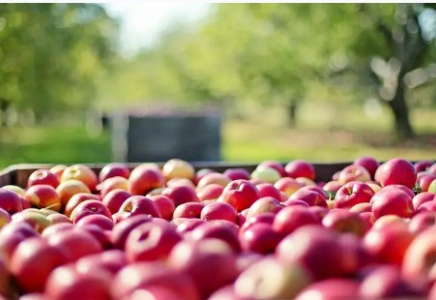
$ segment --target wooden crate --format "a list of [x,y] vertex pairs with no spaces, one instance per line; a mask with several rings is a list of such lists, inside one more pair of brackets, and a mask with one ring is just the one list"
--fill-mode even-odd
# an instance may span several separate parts
[[[31,173],[38,169],[45,168],[49,168],[53,166],[52,164],[20,164],[16,165],[13,165],[5,169],[0,172],[0,187],[7,185],[17,185],[24,188]],[[229,168],[243,168],[251,172],[256,168],[257,164],[253,163],[247,163],[243,164],[239,163],[217,162],[201,162],[193,164],[196,170],[207,168],[220,172],[222,172]],[[315,170],[318,181],[330,181],[333,174],[351,163],[352,162],[340,162],[336,163],[314,163]],[[98,174],[104,165],[105,164],[86,164],[89,166]],[[126,164],[131,170],[140,163],[128,163]],[[164,163],[157,163],[162,166]]]

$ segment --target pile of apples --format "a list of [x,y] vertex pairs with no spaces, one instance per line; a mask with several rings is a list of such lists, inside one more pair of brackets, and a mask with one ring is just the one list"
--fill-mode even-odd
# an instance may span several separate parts
[[294,160],[285,165],[272,161],[264,161],[251,173],[241,168],[230,168],[221,173],[208,169],[195,170],[191,163],[178,159],[171,159],[162,166],[151,163],[140,164],[131,171],[125,164],[109,163],[97,174],[87,165],[57,166],[32,172],[25,188],[9,185],[0,189],[0,298],[31,300],[103,299],[124,300],[229,300],[286,299],[308,300],[325,299],[384,299],[391,298],[436,299],[436,165],[429,161],[412,162],[398,157],[381,164],[372,157],[365,155],[335,174],[329,182],[317,182],[314,165],[306,161]]

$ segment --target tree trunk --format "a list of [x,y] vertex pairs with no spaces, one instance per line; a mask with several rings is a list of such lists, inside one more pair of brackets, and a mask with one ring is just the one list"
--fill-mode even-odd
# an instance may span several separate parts
[[288,122],[290,126],[290,127],[294,128],[296,127],[297,119],[297,112],[298,106],[296,102],[291,100],[288,104],[287,109]]
[[388,104],[393,114],[394,120],[394,131],[398,138],[405,139],[414,137],[414,133],[410,122],[409,109],[406,102],[405,95],[405,89],[402,76],[400,76],[398,82],[398,86],[396,90],[396,93],[392,101],[388,101]]

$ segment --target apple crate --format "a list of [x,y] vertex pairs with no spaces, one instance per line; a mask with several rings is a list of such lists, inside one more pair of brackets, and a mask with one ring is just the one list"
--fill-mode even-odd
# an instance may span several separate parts
[[[0,187],[7,185],[16,185],[21,187],[25,187],[30,174],[36,170],[44,168],[51,168],[55,164],[17,164],[6,168],[0,172]],[[250,172],[251,172],[256,168],[257,164],[255,163],[240,163],[218,162],[194,162],[193,165],[196,170],[206,168],[214,170],[219,172],[223,172],[227,169],[232,168],[243,168]],[[317,178],[315,179],[318,181],[329,181],[334,173],[341,170],[352,162],[337,162],[335,163],[314,163],[315,170]],[[98,174],[105,164],[101,163],[94,164],[86,164],[94,170]],[[141,163],[125,163],[131,169],[140,164]],[[157,163],[162,166],[164,163]]]

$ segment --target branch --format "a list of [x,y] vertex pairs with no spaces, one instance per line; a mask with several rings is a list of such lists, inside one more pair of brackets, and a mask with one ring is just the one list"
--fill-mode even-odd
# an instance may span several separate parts
[[[394,45],[395,45],[395,41],[392,35],[392,33],[388,26],[384,23],[380,17],[376,19],[374,17],[373,19],[373,23],[374,21],[377,30],[381,33],[389,47],[393,49]],[[359,12],[360,12],[366,16],[368,16],[371,14],[368,12],[367,5],[365,4],[359,4]]]

